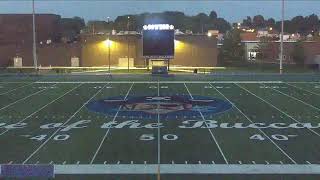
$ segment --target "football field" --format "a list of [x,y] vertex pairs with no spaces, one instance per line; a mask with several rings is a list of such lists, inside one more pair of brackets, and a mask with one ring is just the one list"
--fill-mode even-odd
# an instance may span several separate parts
[[208,179],[212,176],[230,175],[232,180],[237,175],[250,175],[259,179],[272,179],[272,176],[286,176],[301,175],[305,178],[320,174],[320,82],[246,81],[77,81],[27,81],[7,82],[1,81],[0,89],[0,164],[5,165],[52,165],[55,177],[64,176],[95,175],[125,179],[200,179],[191,177],[199,176],[203,179]]

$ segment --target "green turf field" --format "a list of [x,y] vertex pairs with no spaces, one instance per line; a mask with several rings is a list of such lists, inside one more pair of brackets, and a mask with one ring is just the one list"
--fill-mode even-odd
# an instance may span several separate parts
[[[267,78],[262,81],[218,81],[201,79],[203,81],[173,81],[166,79],[157,80],[125,81],[109,80],[86,81],[58,80],[53,78],[39,79],[6,79],[1,77],[0,89],[0,164],[54,164],[57,179],[66,179],[70,176],[77,176],[87,174],[98,174],[110,177],[106,179],[170,179],[210,179],[214,177],[221,179],[292,179],[299,177],[310,179],[318,179],[314,174],[320,174],[320,81],[267,81]],[[90,104],[99,102],[98,110],[93,111]],[[136,97],[142,99],[133,101]],[[180,100],[173,100],[176,96]]]

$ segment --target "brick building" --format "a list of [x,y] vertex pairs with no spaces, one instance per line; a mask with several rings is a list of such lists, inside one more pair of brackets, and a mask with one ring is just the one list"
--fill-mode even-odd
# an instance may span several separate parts
[[[32,43],[32,14],[0,14],[0,45],[10,44],[14,44],[19,45],[28,44]],[[36,20],[36,24],[37,42],[45,42],[48,40],[55,40],[59,38],[60,34],[59,22],[61,18],[59,15],[49,14],[37,14],[35,18]]]

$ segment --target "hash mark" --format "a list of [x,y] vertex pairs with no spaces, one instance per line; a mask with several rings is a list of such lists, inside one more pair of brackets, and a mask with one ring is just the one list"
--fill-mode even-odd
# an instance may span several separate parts
[[120,161],[118,161],[117,164],[120,164]]
[[282,163],[284,162],[280,161],[279,160],[280,164],[284,164]]
[[312,164],[308,161],[306,161],[307,164]]
[[11,161],[7,164],[12,164],[14,162],[12,161]]
[[242,164],[242,161],[238,161],[239,164]]
[[30,137],[32,135],[20,135],[23,137]]
[[212,164],[215,164],[214,160],[213,162],[212,160]]
[[297,137],[299,135],[288,135],[288,137]]
[[251,162],[254,164],[256,164],[256,162],[254,161]]

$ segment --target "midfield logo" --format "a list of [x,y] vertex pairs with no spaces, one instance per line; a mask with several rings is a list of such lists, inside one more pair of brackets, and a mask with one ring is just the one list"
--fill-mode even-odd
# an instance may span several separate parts
[[98,113],[102,113],[109,116],[114,116],[118,111],[118,117],[126,117],[142,119],[146,118],[150,118],[154,119],[155,115],[159,115],[161,119],[162,118],[166,118],[175,119],[183,117],[186,118],[197,118],[201,117],[200,111],[205,117],[214,115],[225,112],[232,108],[232,104],[227,101],[222,100],[217,98],[200,96],[194,96],[192,99],[188,96],[180,95],[182,96],[149,96],[129,97],[123,101],[124,97],[114,97],[90,102],[87,106],[88,110]]

